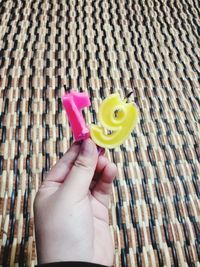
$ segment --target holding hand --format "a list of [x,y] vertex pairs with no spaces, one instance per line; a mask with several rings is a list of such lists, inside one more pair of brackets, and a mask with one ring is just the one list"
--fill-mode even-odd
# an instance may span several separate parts
[[75,142],[69,150],[56,164],[49,173],[40,188],[36,196],[34,206],[35,218],[36,240],[38,259],[39,264],[46,263],[64,261],[79,261],[96,263],[108,266],[113,265],[114,249],[109,228],[108,208],[109,202],[109,197],[113,180],[116,174],[116,166],[103,156],[99,156],[95,145],[92,140],[88,139],[81,144]]

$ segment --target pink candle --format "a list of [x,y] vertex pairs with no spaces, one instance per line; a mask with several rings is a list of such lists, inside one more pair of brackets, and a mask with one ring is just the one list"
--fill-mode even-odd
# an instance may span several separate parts
[[85,123],[82,113],[82,109],[91,105],[89,97],[87,93],[81,93],[73,91],[69,92],[71,93],[66,93],[63,97],[63,104],[65,108],[74,136],[75,140],[78,141],[86,139],[90,136],[90,133],[88,128]]

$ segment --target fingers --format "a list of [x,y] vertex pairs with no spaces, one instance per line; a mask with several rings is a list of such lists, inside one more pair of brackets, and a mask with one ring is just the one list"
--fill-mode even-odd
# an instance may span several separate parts
[[76,159],[78,155],[80,148],[80,143],[75,142],[70,148],[58,162],[53,166],[51,170],[48,174],[45,180],[46,181],[56,182],[60,183],[64,182],[65,179],[72,167],[74,162]]
[[112,186],[112,182],[114,179],[117,173],[117,169],[115,165],[116,164],[110,163],[108,159],[102,156],[100,156],[98,162],[96,170],[96,172],[98,176],[96,176],[97,180],[97,181],[92,190],[92,195],[105,206],[108,207],[109,203],[109,197]]
[[63,188],[65,191],[65,189],[72,194],[76,195],[79,197],[77,198],[83,197],[88,193],[89,187],[95,172],[96,167],[98,158],[98,154],[96,146],[92,140],[88,139],[83,141],[81,145],[79,153],[72,167],[64,184]]
[[94,176],[90,185],[90,188],[91,192],[94,186],[95,186],[101,175],[103,170],[109,161],[108,161],[107,157],[104,157],[103,154],[100,154],[98,160]]
[[71,147],[59,161],[53,167],[49,173],[45,181],[57,182],[58,183],[63,183],[62,190],[63,190],[73,196],[79,199],[83,197],[87,194],[93,178],[95,182],[92,191],[93,196],[99,201],[107,207],[109,203],[109,196],[113,180],[116,175],[117,170],[115,165],[109,161],[106,157],[102,156],[98,157],[98,153],[95,143],[90,139],[86,139],[82,144],[78,143],[74,143]]

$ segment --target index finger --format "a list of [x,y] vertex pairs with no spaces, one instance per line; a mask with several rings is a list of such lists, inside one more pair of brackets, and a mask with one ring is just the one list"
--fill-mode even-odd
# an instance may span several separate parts
[[80,143],[77,142],[73,144],[72,145],[69,149],[64,155],[52,168],[48,174],[45,180],[46,181],[56,182],[59,183],[63,183],[71,169],[79,153],[80,147]]

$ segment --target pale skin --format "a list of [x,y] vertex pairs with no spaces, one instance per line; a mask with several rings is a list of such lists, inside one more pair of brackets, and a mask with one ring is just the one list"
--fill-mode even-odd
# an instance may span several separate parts
[[117,171],[116,166],[112,163],[103,155],[99,155],[96,146],[91,139],[87,139],[82,144],[78,143],[73,144],[71,147],[49,172],[45,180],[41,186],[35,198],[34,207],[36,241],[38,260],[39,264],[46,263],[64,261],[79,261],[96,263],[112,267],[114,255],[114,249],[109,226],[108,207],[112,183]]

